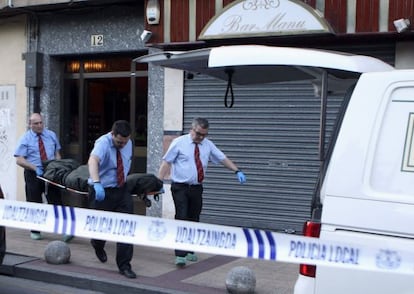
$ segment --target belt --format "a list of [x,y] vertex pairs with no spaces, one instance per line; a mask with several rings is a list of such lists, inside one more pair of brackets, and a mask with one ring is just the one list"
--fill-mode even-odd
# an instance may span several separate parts
[[202,184],[194,184],[184,183],[172,182],[172,185],[175,185],[187,187],[193,187],[202,186]]
[[119,189],[123,189],[123,187],[119,187],[115,186],[116,187],[104,187],[105,190],[112,190]]

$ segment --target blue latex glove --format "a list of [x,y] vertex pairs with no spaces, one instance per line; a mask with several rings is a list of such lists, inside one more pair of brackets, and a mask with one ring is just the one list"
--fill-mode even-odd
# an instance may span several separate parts
[[159,191],[158,193],[161,194],[165,193],[165,190],[163,186]]
[[94,183],[93,185],[95,192],[95,198],[97,201],[101,201],[105,199],[105,191],[103,185],[100,183]]
[[240,183],[243,184],[246,182],[246,178],[243,172],[242,171],[238,171],[236,174]]
[[37,167],[36,170],[36,175],[40,177],[42,176],[44,172],[43,173],[43,168],[41,167]]

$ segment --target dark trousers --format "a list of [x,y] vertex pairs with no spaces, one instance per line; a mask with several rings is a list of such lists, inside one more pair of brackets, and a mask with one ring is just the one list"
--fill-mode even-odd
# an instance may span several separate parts
[[[29,202],[43,203],[42,197],[42,193],[46,193],[45,194],[48,204],[58,205],[62,205],[62,198],[60,188],[51,184],[49,184],[37,178],[35,171],[25,169],[24,172],[25,186],[26,200]],[[31,231],[34,233],[40,233],[37,231]],[[47,186],[47,192],[45,188],[46,184]]]
[[4,226],[0,226],[0,266],[3,262],[3,261],[6,251],[6,228]]
[[[0,266],[3,262],[3,261],[6,251],[6,229],[4,226],[0,226]],[[0,199],[4,199],[4,195],[0,186]]]
[[[171,188],[172,195],[175,207],[175,219],[182,220],[190,221],[199,222],[199,220],[202,208],[202,201],[203,185],[191,185],[179,183],[172,183]],[[193,252],[176,249],[174,255],[183,257],[187,255],[187,253],[193,253]]]
[[[89,189],[89,208],[93,209],[116,212],[124,213],[133,214],[133,200],[131,195],[128,190],[125,184],[122,188],[105,188],[105,199],[102,201],[95,201],[95,192],[92,186]],[[116,260],[119,270],[131,269],[130,261],[132,260],[133,254],[133,244],[122,243],[118,242],[116,245]],[[100,249],[104,249],[106,242],[105,240],[92,239],[91,242],[94,248]]]

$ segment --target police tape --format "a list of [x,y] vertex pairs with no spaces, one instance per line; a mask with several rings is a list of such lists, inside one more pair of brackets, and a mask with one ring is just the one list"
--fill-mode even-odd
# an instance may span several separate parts
[[405,247],[401,244],[395,244],[372,242],[362,244],[306,237],[289,234],[277,233],[263,230],[216,225],[111,212],[80,208],[6,200],[0,200],[0,225],[10,227],[90,238],[170,249],[179,249],[220,255],[295,263],[301,263],[367,270],[373,270],[414,274],[414,250]]

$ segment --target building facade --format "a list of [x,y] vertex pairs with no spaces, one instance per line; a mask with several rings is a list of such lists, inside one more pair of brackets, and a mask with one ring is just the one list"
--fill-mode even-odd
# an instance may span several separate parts
[[[234,88],[235,97],[234,106],[230,108],[223,106],[227,84],[205,76],[133,62],[134,58],[148,53],[172,50],[188,50],[222,45],[254,44],[332,49],[375,56],[399,68],[413,68],[413,38],[408,21],[412,22],[414,0],[384,1],[359,0],[349,1],[306,1],[162,0],[74,1],[16,0],[0,5],[0,41],[7,40],[0,48],[2,64],[8,65],[0,71],[0,92],[14,99],[0,105],[2,112],[10,113],[10,119],[1,119],[8,159],[12,153],[17,139],[27,127],[27,117],[34,111],[41,111],[45,116],[47,126],[58,133],[63,147],[63,155],[85,163],[95,138],[108,130],[113,121],[120,118],[130,120],[135,131],[134,172],[157,173],[163,153],[172,139],[188,131],[193,116],[204,116],[211,121],[210,135],[219,147],[243,169],[249,179],[245,186],[238,185],[234,175],[223,169],[211,166],[205,181],[204,208],[201,221],[292,232],[300,231],[303,220],[309,217],[311,203],[323,157],[323,146],[329,142],[330,132],[337,119],[337,111],[342,102],[343,93],[334,93],[329,102],[323,144],[320,140],[321,120],[321,101],[315,96],[312,84],[273,84]],[[24,200],[24,186],[21,171],[11,158],[3,168],[5,183],[1,183],[7,198]],[[144,213],[155,216],[173,217],[174,210],[167,182],[166,193]],[[272,12],[265,30],[262,22],[266,17],[253,17],[258,10]],[[313,20],[323,24],[325,31],[310,29],[303,23]],[[234,12],[241,16],[225,26],[226,15]],[[403,27],[399,33],[396,28],[395,19]],[[296,15],[302,15],[303,19],[295,20]],[[261,27],[260,33],[251,29]]]
[[[14,104],[4,110],[10,109],[13,128],[7,142],[7,164],[13,171],[13,180],[9,182],[10,168],[4,184],[7,198],[25,200],[24,189],[23,172],[14,162],[13,153],[18,139],[28,127],[27,120],[31,112],[41,112],[45,119],[46,126],[58,134],[63,148],[62,153],[64,157],[78,160],[81,164],[85,164],[94,141],[98,136],[109,131],[113,122],[118,119],[128,119],[134,129],[134,172],[146,172],[147,65],[135,65],[132,59],[147,52],[145,45],[139,37],[144,28],[144,6],[141,1],[9,1],[8,5],[2,8],[2,20],[5,24],[0,29],[2,44],[4,64],[9,65],[3,73],[2,86],[14,86]],[[17,18],[21,32],[10,30],[11,26],[17,27]],[[21,44],[10,41],[17,38]]]
[[22,133],[26,125],[26,115],[25,111],[18,111],[26,108],[26,99],[27,93],[24,82],[25,70],[25,64],[22,59],[22,55],[26,50],[27,37],[26,34],[26,17],[22,15],[0,19],[0,62],[2,70],[0,70],[0,148],[2,160],[0,164],[0,183],[6,199],[16,199],[19,193],[25,192],[22,190],[17,191],[17,187],[22,185],[22,178],[18,178],[16,175],[17,168],[13,157],[14,147],[17,144],[18,134]]

